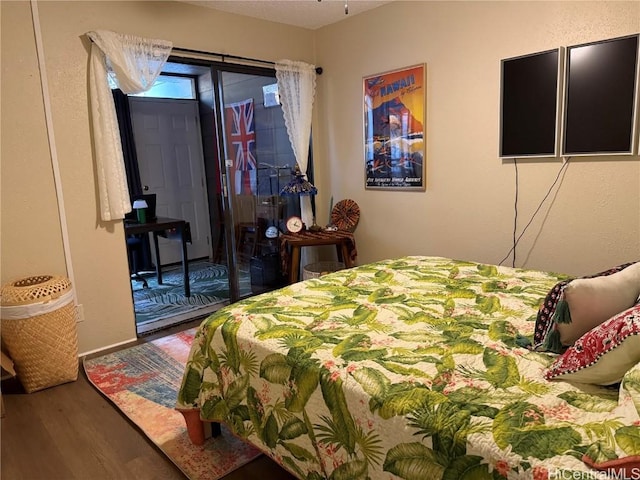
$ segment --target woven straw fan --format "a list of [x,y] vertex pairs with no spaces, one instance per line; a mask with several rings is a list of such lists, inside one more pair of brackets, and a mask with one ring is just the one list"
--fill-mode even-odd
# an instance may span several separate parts
[[331,212],[331,223],[336,226],[341,230],[351,232],[355,231],[357,225],[360,217],[360,210],[358,204],[353,200],[349,199],[345,199],[338,202],[333,208]]

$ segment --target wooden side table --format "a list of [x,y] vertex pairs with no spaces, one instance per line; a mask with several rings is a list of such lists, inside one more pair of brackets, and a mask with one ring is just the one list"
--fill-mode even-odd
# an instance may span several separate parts
[[282,269],[284,273],[288,273],[289,283],[295,283],[299,280],[300,258],[301,247],[311,246],[335,245],[339,261],[344,262],[347,268],[354,267],[357,256],[357,252],[355,243],[355,239],[352,233],[344,231],[326,231],[302,231],[298,233],[288,233],[280,236],[281,248]]

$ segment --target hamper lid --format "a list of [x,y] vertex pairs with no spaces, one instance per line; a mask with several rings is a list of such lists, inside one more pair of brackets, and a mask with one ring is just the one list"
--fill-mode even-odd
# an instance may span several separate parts
[[0,304],[6,306],[21,305],[46,302],[57,298],[71,290],[71,283],[69,279],[63,276],[47,275],[40,275],[27,277],[4,284],[0,291]]

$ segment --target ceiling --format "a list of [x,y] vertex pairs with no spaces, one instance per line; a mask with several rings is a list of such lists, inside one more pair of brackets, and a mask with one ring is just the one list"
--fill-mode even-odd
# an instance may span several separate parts
[[[394,0],[264,0],[260,1],[230,0],[180,0],[184,2],[223,11],[310,29],[316,29],[354,16],[387,3]],[[348,5],[348,14],[345,13],[345,5]]]

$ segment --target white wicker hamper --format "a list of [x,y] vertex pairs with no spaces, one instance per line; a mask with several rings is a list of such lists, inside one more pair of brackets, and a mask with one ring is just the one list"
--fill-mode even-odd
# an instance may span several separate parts
[[318,278],[326,274],[341,270],[345,268],[345,264],[343,262],[331,261],[321,261],[315,263],[307,264],[303,269],[303,280]]
[[28,277],[2,285],[0,293],[1,327],[0,331],[3,345],[14,363],[18,378],[27,393],[76,380],[78,375],[78,353],[75,309],[71,282],[64,276],[43,275]]

